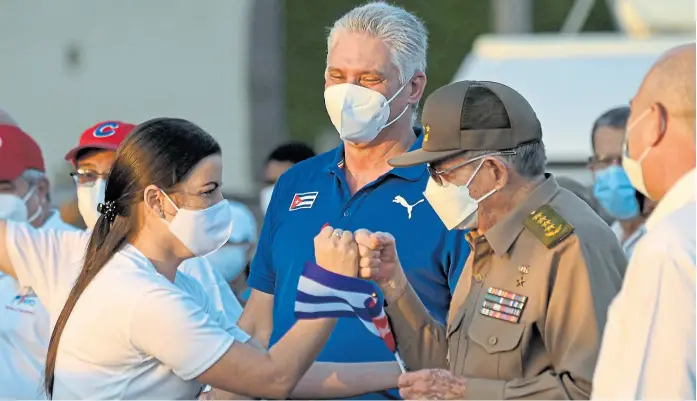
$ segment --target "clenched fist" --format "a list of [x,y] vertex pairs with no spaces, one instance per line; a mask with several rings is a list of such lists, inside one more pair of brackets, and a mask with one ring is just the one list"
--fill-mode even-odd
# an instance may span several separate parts
[[380,287],[384,294],[388,302],[393,301],[401,295],[406,287],[407,282],[397,254],[395,240],[393,236],[388,233],[378,232],[372,233],[364,228],[355,232],[355,240],[358,245],[358,251],[360,256],[359,267],[360,265],[359,277],[375,281]]
[[359,261],[358,248],[350,231],[345,231],[326,226],[321,231],[314,239],[315,257],[317,265],[335,273],[352,277],[356,277],[358,273],[358,263]]

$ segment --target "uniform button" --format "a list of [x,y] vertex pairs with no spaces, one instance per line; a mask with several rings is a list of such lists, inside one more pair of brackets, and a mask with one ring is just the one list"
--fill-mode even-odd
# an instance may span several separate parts
[[498,340],[497,339],[495,336],[490,336],[488,339],[488,343],[493,346],[494,345],[496,345]]
[[343,214],[344,217],[348,217],[350,214],[350,212],[349,211],[345,211]]
[[478,273],[476,274],[474,274],[474,278],[477,282],[481,282],[483,279],[482,275]]

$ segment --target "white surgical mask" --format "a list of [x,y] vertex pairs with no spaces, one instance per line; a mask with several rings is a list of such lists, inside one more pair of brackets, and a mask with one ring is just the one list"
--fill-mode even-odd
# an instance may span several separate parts
[[270,203],[272,194],[273,193],[274,185],[269,185],[267,186],[261,190],[260,195],[260,206],[263,213],[266,214],[266,212]]
[[650,109],[646,109],[638,118],[627,127],[625,135],[622,162],[623,167],[633,187],[646,196],[650,198],[650,196],[646,188],[643,174],[642,163],[649,153],[652,147],[646,148],[639,158],[640,159],[634,160],[629,157],[628,150],[629,135],[632,128],[646,116],[650,111]]
[[176,209],[177,213],[171,221],[167,223],[170,231],[176,237],[196,256],[202,257],[210,254],[221,248],[228,240],[231,234],[233,225],[231,209],[228,202],[223,200],[210,207],[200,210],[190,210],[177,207],[168,195],[162,191],[163,194]]
[[330,86],[324,91],[325,105],[330,118],[339,133],[341,139],[357,144],[368,143],[374,140],[382,130],[401,118],[408,109],[408,104],[404,109],[395,119],[388,123],[390,112],[390,104],[404,88],[406,84],[402,87],[388,100],[379,92],[357,85],[346,83]]
[[485,161],[482,160],[469,179],[465,186],[457,186],[446,182],[444,186],[440,185],[431,178],[429,178],[424,195],[439,217],[443,222],[448,230],[459,229],[472,229],[477,228],[478,222],[478,217],[477,212],[479,203],[497,191],[493,189],[479,199],[473,199],[470,195],[469,190],[469,186],[475,176]]
[[35,192],[36,187],[32,187],[24,197],[20,198],[19,196],[12,194],[0,194],[0,219],[14,221],[31,223],[38,218],[41,213],[42,209],[40,206],[31,217],[28,216],[28,212],[26,204]]
[[98,179],[90,186],[82,185],[78,185],[77,188],[78,208],[88,229],[93,229],[100,215],[100,214],[97,210],[98,203],[104,203],[106,181],[103,179]]

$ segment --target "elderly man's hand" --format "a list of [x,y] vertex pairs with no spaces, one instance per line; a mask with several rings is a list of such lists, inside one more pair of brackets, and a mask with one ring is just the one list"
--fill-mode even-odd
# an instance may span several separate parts
[[375,281],[381,288],[388,302],[394,301],[404,292],[407,282],[397,254],[395,240],[393,236],[388,233],[378,232],[372,233],[364,228],[355,232],[355,240],[358,245],[358,249],[360,257],[359,266],[360,266],[359,277]]
[[356,277],[358,273],[358,260],[359,262],[358,248],[350,231],[346,231],[326,226],[321,231],[314,239],[315,258],[318,265],[330,271],[347,276]]
[[465,398],[466,379],[455,375],[449,371],[441,369],[429,369],[408,373],[401,375],[398,382],[401,397],[406,400],[410,399],[417,400],[440,400],[461,399]]

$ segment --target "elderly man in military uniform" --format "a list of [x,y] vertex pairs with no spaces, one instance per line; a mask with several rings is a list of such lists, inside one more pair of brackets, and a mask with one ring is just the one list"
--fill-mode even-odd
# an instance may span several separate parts
[[620,288],[627,262],[617,239],[606,223],[581,199],[559,186],[552,175],[545,173],[546,160],[540,122],[529,103],[515,90],[495,82],[463,81],[440,88],[427,99],[422,117],[425,135],[423,148],[390,160],[392,166],[401,167],[427,163],[431,177],[424,194],[448,229],[471,229],[466,238],[472,249],[450,304],[447,328],[438,324],[428,313],[403,274],[391,234],[360,231],[355,234],[361,253],[361,273],[363,277],[375,279],[383,290],[399,351],[411,372],[400,376],[400,389],[403,397],[409,399],[588,399],[591,392],[591,382],[609,304]]

